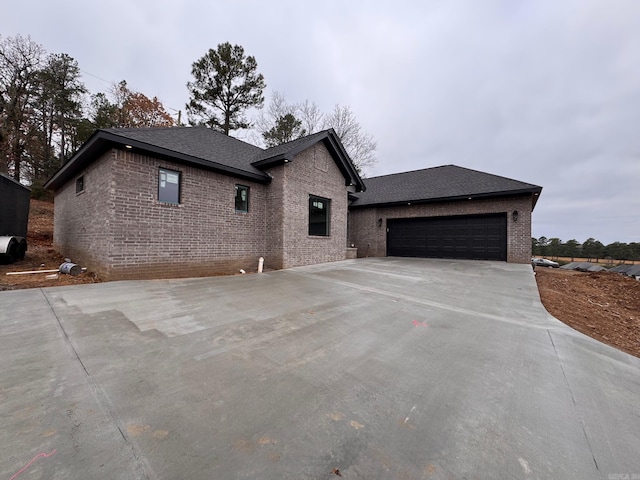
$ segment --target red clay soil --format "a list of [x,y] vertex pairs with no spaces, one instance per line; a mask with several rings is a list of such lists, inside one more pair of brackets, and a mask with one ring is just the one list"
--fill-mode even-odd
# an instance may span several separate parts
[[43,273],[16,275],[6,275],[7,272],[15,272],[37,270],[50,270],[57,269],[66,260],[52,248],[53,237],[53,203],[31,199],[27,240],[28,249],[24,260],[15,262],[11,264],[0,264],[0,291],[5,290],[42,287],[81,284],[99,281],[95,275],[90,272],[86,272],[76,276],[60,274],[54,279],[47,279],[47,273]]
[[[611,272],[585,273],[537,267],[536,278],[542,302],[549,313],[578,331],[640,358],[640,282]],[[6,272],[57,269],[65,259],[52,248],[53,230],[53,203],[36,200],[31,200],[28,234],[28,250],[24,260],[7,265],[0,265],[0,291],[5,290],[91,283],[100,281],[95,274],[88,272],[75,276],[60,274],[55,278],[47,279],[47,274],[43,273],[7,276]]]
[[640,281],[611,272],[599,272],[587,273],[537,267],[536,278],[542,302],[549,313],[571,327],[602,342],[640,358]]

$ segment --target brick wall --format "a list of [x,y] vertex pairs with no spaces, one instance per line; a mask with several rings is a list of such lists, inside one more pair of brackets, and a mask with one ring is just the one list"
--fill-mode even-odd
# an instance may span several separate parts
[[[75,178],[56,192],[54,241],[56,249],[77,263],[94,271],[106,280],[200,276],[236,273],[241,269],[255,271],[260,256],[265,257],[265,268],[283,268],[345,259],[347,196],[344,178],[324,145],[318,143],[288,163],[268,170],[274,181],[267,186],[119,149],[110,150],[77,176],[84,175],[84,192],[77,195],[75,191]],[[308,199],[311,194],[331,199],[331,235],[327,237],[308,236]],[[159,167],[180,172],[180,205],[158,202],[158,183]],[[250,186],[249,213],[235,212],[235,184]]]
[[285,168],[288,164],[272,167],[267,173],[273,178],[268,187],[268,193],[266,201],[266,209],[265,230],[264,234],[266,241],[265,268],[270,268],[279,269],[284,268],[283,250],[284,240],[284,223],[283,225],[285,210],[284,199],[285,177]]
[[[54,207],[54,235],[53,244],[55,249],[79,265],[87,266],[105,279],[108,274],[107,267],[110,261],[111,245],[109,230],[113,217],[113,203],[112,199],[114,190],[112,171],[113,151],[109,151],[71,180],[56,192]],[[76,179],[84,175],[84,192],[76,194]]]
[[[496,199],[482,199],[432,204],[390,207],[354,209],[349,212],[349,242],[354,244],[360,257],[371,256],[386,256],[386,220],[400,218],[463,215],[507,212],[507,261],[513,263],[529,263],[531,258],[531,195]],[[516,209],[519,213],[518,220],[514,223],[511,214]],[[378,227],[378,221],[381,217],[382,225]]]
[[[75,196],[75,181],[67,184],[56,194],[55,229],[55,243],[58,250],[84,266],[88,266],[105,279],[184,277],[236,273],[241,269],[252,271],[257,268],[258,258],[264,255],[266,249],[265,230],[266,192],[267,186],[122,150],[114,149],[85,171],[85,194]],[[160,166],[181,172],[181,200],[179,206],[158,202],[158,174]],[[235,184],[250,186],[249,213],[235,212]]]
[[[258,258],[264,254],[266,247],[264,233],[266,186],[189,166],[182,165],[126,151],[119,150],[113,166],[117,193],[114,202],[115,217],[111,229],[113,239],[111,260],[113,277],[124,278],[193,276],[236,273],[241,269],[252,271],[257,268]],[[180,205],[157,202],[158,172],[161,167],[180,171]],[[249,189],[249,213],[235,212],[235,184],[247,185]]]
[[[280,223],[282,230],[282,268],[342,260],[346,259],[347,227],[347,191],[345,180],[324,144],[318,143],[298,155],[290,162],[269,172],[275,177],[271,187],[281,186],[282,201],[278,203],[283,212],[280,216],[274,215],[276,225]],[[330,235],[326,237],[308,235],[309,223],[309,195],[324,197],[331,200],[330,211]],[[280,193],[271,190],[270,194],[279,199]]]

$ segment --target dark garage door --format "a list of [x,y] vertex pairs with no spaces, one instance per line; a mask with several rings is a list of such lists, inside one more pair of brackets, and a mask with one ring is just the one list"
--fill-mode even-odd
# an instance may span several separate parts
[[389,219],[387,223],[387,256],[469,259],[494,260],[506,261],[507,257],[506,247],[507,225],[506,213],[485,215],[419,218]]

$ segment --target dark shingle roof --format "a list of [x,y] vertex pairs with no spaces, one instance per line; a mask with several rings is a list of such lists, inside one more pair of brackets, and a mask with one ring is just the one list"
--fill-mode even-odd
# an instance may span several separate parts
[[263,152],[263,149],[205,127],[168,127],[161,128],[104,129],[104,131],[120,137],[125,141],[134,140],[147,145],[164,149],[168,151],[207,161],[214,165],[220,165],[253,173],[260,176],[266,175],[258,169],[252,166],[255,157]]
[[503,177],[452,165],[431,168],[370,178],[365,179],[366,191],[356,194],[357,199],[350,205],[354,208],[378,205],[398,205],[406,203],[424,203],[468,198],[491,197],[531,193],[534,194],[533,206],[541,190],[539,186]]
[[322,131],[285,143],[261,151],[259,155],[254,160],[254,162],[259,162],[284,155],[292,151],[296,150],[303,145],[315,143],[319,138],[322,138],[327,135],[327,131]]
[[325,130],[266,150],[205,127],[168,127],[166,128],[147,128],[107,129],[97,130],[92,136],[68,162],[56,172],[50,180],[45,184],[46,188],[57,189],[81,170],[113,146],[130,147],[134,150],[149,153],[157,157],[194,165],[233,176],[268,184],[272,179],[263,169],[269,166],[289,160],[305,149],[320,141],[325,143],[343,174],[347,184],[354,184],[359,191],[365,187],[333,130]]

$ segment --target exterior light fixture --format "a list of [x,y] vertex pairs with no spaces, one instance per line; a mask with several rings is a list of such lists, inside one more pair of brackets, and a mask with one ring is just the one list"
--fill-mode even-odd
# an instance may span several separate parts
[[512,216],[513,222],[517,222],[519,214],[520,213],[516,210],[514,210],[512,214]]
[[132,149],[132,146],[130,145],[125,145],[125,148],[128,149]]
[[383,222],[382,218],[379,218],[378,221],[378,227],[381,227],[382,226],[382,222]]

